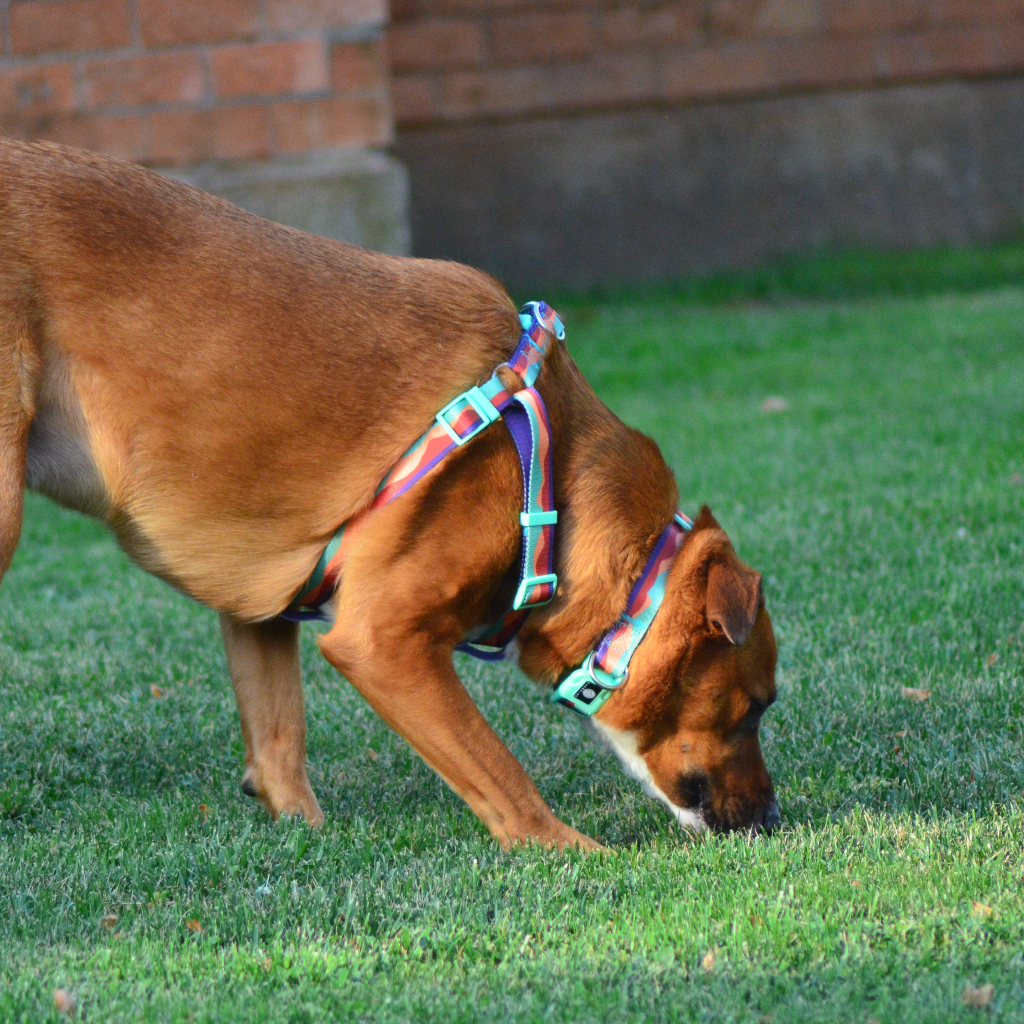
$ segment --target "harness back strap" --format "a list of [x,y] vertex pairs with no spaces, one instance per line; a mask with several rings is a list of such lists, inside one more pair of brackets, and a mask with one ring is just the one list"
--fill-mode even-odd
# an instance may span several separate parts
[[325,606],[337,587],[348,549],[367,515],[403,495],[456,448],[466,443],[501,416],[505,419],[519,456],[523,476],[522,548],[519,585],[512,608],[501,620],[459,646],[467,653],[484,659],[500,658],[532,608],[548,603],[554,597],[558,579],[553,572],[555,522],[550,424],[542,396],[533,388],[553,338],[564,339],[564,328],[556,312],[544,302],[530,302],[518,315],[524,331],[507,367],[517,373],[527,387],[511,396],[496,373],[482,386],[470,388],[439,411],[433,424],[403,455],[380,484],[371,505],[338,528],[303,588],[282,616],[291,619],[329,619]]

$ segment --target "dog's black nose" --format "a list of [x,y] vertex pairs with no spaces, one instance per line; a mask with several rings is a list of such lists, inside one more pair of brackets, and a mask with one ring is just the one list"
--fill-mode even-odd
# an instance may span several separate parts
[[781,822],[781,818],[777,803],[774,799],[764,812],[762,827],[764,834],[770,834],[777,829]]

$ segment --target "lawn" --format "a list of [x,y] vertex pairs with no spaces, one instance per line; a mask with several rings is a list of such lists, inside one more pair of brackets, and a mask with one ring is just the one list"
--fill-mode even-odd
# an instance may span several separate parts
[[[511,669],[458,662],[475,697],[561,817],[612,847],[609,855],[498,850],[473,816],[317,655],[309,632],[305,648],[311,777],[328,819],[318,832],[298,823],[273,824],[238,792],[242,745],[214,615],[133,568],[100,526],[31,497],[18,557],[0,592],[0,1021],[58,1020],[53,989],[73,992],[79,1019],[98,1021],[773,1021],[1020,1021],[1024,1015],[1024,448],[1024,249],[996,253],[812,261],[786,273],[671,289],[570,298],[564,308],[570,348],[600,395],[627,421],[654,435],[675,468],[686,512],[708,501],[745,559],[762,571],[780,645],[779,698],[761,730],[785,825],[772,839],[686,836],[627,779],[573,718]],[[964,988],[992,984],[987,1008],[963,1005]],[[761,411],[768,397],[784,399],[786,410]]]

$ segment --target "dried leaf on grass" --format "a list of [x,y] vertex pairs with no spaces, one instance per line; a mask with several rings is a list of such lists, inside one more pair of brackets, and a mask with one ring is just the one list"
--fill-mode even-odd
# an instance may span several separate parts
[[55,1007],[59,1012],[68,1015],[73,1015],[76,1009],[76,1001],[73,995],[68,989],[58,988],[53,991],[53,999]]
[[152,697],[157,699],[165,697],[165,691],[160,687],[155,684],[150,684],[150,692]]
[[977,901],[972,902],[972,913],[974,916],[983,918],[992,916],[993,912],[994,912],[992,907]]
[[198,808],[199,812],[202,817],[204,824],[207,820],[209,815],[210,810],[209,806],[204,803],[199,803]]
[[999,654],[994,652],[988,657],[987,662],[988,666],[990,667],[996,664],[999,658]]
[[992,983],[986,983],[976,988],[971,986],[970,984],[966,985],[962,997],[962,1001],[964,1005],[972,1007],[987,1007],[992,1001],[994,993],[994,987]]
[[198,934],[202,934],[205,930],[197,919],[190,919],[185,922],[186,928],[191,931]]
[[789,407],[789,403],[784,398],[777,396],[770,396],[763,401],[760,408],[762,413],[774,413],[787,411]]
[[380,755],[372,748],[367,748],[367,755],[371,761],[375,762],[379,759]]
[[701,961],[701,966],[705,971],[710,972],[714,970],[716,959],[714,950],[710,950],[706,952]]
[[907,698],[918,701],[925,701],[931,696],[931,690],[908,687],[902,687],[902,695]]
[[100,918],[100,923],[103,928],[110,930],[116,926],[118,919],[116,914],[108,914]]

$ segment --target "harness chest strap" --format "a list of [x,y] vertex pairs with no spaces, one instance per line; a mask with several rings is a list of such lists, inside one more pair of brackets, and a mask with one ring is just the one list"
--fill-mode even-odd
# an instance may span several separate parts
[[408,450],[382,481],[370,506],[337,529],[306,584],[282,616],[298,620],[330,620],[325,608],[338,585],[345,558],[356,533],[370,513],[403,495],[442,460],[499,418],[504,418],[516,447],[522,468],[523,498],[520,580],[513,606],[498,622],[477,632],[458,648],[484,660],[500,658],[532,608],[548,603],[554,596],[558,580],[553,571],[555,512],[550,427],[546,408],[540,395],[533,387],[553,338],[564,339],[564,328],[556,312],[544,302],[530,302],[518,314],[524,331],[507,367],[520,376],[526,388],[510,396],[496,373],[482,386],[469,389],[444,407],[435,418],[435,423]]
[[554,690],[550,699],[585,717],[592,716],[628,678],[630,661],[650,627],[663,601],[669,573],[688,532],[693,528],[692,520],[678,511],[659,538],[628,598],[625,611],[579,668],[570,673]]

